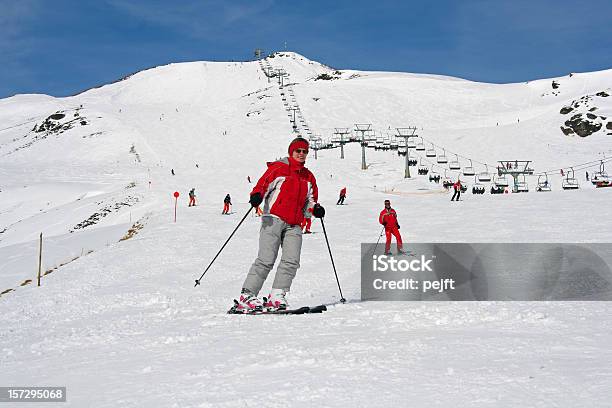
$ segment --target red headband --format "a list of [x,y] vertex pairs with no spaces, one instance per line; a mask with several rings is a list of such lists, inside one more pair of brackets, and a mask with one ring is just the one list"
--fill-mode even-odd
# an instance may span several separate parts
[[289,155],[292,156],[294,150],[298,149],[299,148],[308,150],[309,146],[308,141],[302,138],[297,138],[293,140],[289,146],[288,151]]

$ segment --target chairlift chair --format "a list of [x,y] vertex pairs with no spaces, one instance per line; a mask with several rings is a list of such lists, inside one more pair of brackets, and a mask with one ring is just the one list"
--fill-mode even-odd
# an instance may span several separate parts
[[421,142],[419,142],[416,146],[416,150],[419,151],[424,151],[426,150],[422,139],[421,137]]
[[375,150],[379,150],[383,149],[384,141],[383,137],[377,137],[376,140]]
[[411,138],[409,138],[406,144],[408,149],[415,149],[417,146],[413,139]]
[[546,173],[543,175],[539,175],[536,190],[538,192],[550,192],[551,190],[550,184]]
[[473,160],[469,159],[470,163],[470,166],[465,167],[463,171],[464,176],[466,176],[470,177],[475,175],[475,171],[473,167],[472,161]]
[[485,164],[486,170],[487,171],[479,173],[478,177],[478,181],[481,182],[486,183],[491,182],[491,176],[489,172],[488,171],[488,165]]
[[440,164],[444,164],[448,163],[448,160],[445,154],[445,149],[443,149],[443,154],[439,156],[438,155],[437,162]]
[[[574,176],[574,172],[573,168],[569,168],[571,169],[566,173],[566,177],[562,182],[562,188],[565,190],[574,190],[579,189],[579,185],[578,181]],[[571,173],[571,178],[570,176]]]
[[443,181],[442,180],[443,187],[448,188],[449,188],[454,184],[453,180],[448,177],[447,175],[447,171],[446,168],[444,173],[445,175]]
[[426,157],[436,157],[436,151],[432,143],[432,147],[426,151]]
[[418,175],[427,175],[429,171],[429,168],[421,163],[423,162],[421,160],[417,169],[418,173]]
[[390,138],[385,138],[383,144],[383,150],[390,150],[390,145],[391,143]]
[[504,188],[509,186],[509,183],[507,175],[506,176],[505,174],[500,176],[494,177],[493,182],[495,185],[495,186]]
[[609,182],[609,178],[606,171],[605,170],[605,166],[603,160],[600,163],[599,171],[593,174],[591,181],[593,185],[598,185],[598,183],[601,183],[606,184]]
[[458,158],[458,157],[457,153],[456,156],[455,160],[451,161],[449,164],[449,169],[452,170],[459,170],[461,169],[461,165]]
[[[526,178],[524,174],[519,174],[519,178],[517,178],[517,182],[515,188],[515,192],[519,193],[520,192],[528,192],[529,190],[528,184],[526,180]],[[520,178],[522,175],[522,179]]]
[[399,145],[399,143],[397,139],[395,138],[394,137],[391,141],[390,145],[390,149],[393,150],[397,150]]
[[397,151],[398,155],[402,156],[406,156],[407,152],[406,146],[404,146],[400,145]]
[[476,177],[475,176],[475,181],[472,187],[472,194],[484,194],[485,192],[485,186],[478,181],[480,180]]
[[430,172],[429,173],[429,181],[432,182],[439,183],[440,181],[440,174],[439,174],[432,168]]

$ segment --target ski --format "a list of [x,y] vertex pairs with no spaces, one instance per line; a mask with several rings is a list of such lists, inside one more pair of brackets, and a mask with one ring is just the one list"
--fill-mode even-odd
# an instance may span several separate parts
[[276,310],[270,311],[262,310],[258,310],[250,312],[244,312],[237,309],[236,305],[228,310],[227,314],[262,315],[290,315],[313,314],[318,314],[322,313],[328,309],[325,305],[319,305],[311,307],[307,306],[302,307],[294,309]]

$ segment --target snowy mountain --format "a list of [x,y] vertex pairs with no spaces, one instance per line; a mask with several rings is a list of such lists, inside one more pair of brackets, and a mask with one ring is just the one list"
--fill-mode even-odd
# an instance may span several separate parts
[[[0,385],[67,385],[69,406],[223,406],[250,405],[290,406],[387,405],[409,400],[416,406],[474,404],[481,406],[605,406],[600,394],[612,377],[608,303],[432,303],[360,302],[360,242],[376,242],[380,230],[377,218],[385,198],[390,198],[400,218],[406,242],[610,242],[611,189],[597,188],[585,180],[585,171],[593,174],[612,157],[612,69],[512,84],[488,84],[435,75],[339,70],[287,51],[256,62],[199,62],[172,64],[139,72],[121,81],[65,98],[23,94],[0,100],[0,321]],[[284,156],[294,133],[293,117],[299,134],[329,142],[336,128],[354,129],[356,124],[371,124],[373,138],[392,139],[396,128],[416,127],[417,140],[437,157],[411,152],[420,164],[451,179],[461,178],[471,186],[476,180],[437,162],[442,154],[480,172],[494,173],[499,161],[530,160],[535,175],[527,177],[530,193],[489,195],[466,194],[463,202],[450,204],[446,189],[422,175],[404,179],[404,158],[393,151],[366,149],[368,170],[361,170],[361,146],[347,143],[343,161],[338,147],[309,154],[307,165],[317,177],[330,242],[348,305],[333,305],[321,316],[255,318],[225,315],[257,251],[258,218],[249,216],[196,290],[192,285],[249,208],[247,196],[269,160]],[[315,220],[312,235],[305,238],[301,265],[290,299],[294,305],[333,303],[339,299],[320,223]],[[35,287],[40,233],[44,236],[42,288]],[[581,189],[566,192],[560,186],[572,166]],[[226,193],[233,195],[234,215],[221,216],[222,200]],[[553,189],[549,193],[535,193],[535,186],[545,171]],[[347,206],[334,206],[339,189],[348,188]],[[187,191],[195,187],[199,206],[187,208]],[[174,224],[174,190],[181,194]]]

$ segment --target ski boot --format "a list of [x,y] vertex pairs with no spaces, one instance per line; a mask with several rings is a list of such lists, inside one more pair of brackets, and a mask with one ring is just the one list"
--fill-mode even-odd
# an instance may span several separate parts
[[263,313],[264,307],[260,299],[255,295],[247,289],[243,288],[240,295],[239,300],[234,299],[234,305],[228,312],[228,314],[252,314]]
[[264,308],[268,311],[288,310],[289,306],[286,298],[287,292],[281,289],[275,289],[273,288],[267,298],[264,298]]

